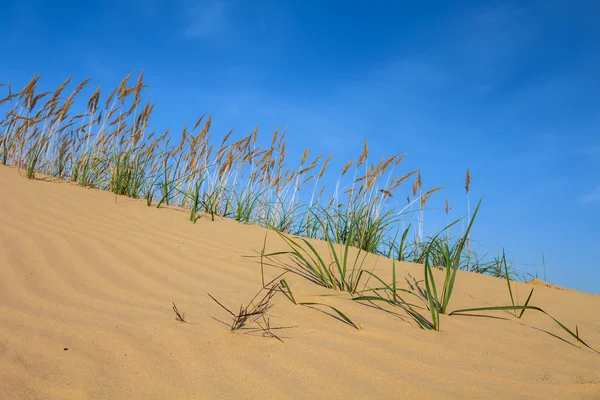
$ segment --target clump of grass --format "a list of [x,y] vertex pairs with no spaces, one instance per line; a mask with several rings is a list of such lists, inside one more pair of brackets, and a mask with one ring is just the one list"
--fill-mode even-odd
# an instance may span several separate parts
[[[457,272],[460,266],[462,253],[478,211],[481,204],[480,200],[467,227],[466,231],[459,241],[456,247],[452,248],[452,252],[448,247],[443,248],[442,255],[444,262],[445,276],[441,294],[439,298],[435,280],[432,272],[433,266],[430,259],[430,251],[431,247],[426,248],[424,268],[425,284],[426,292],[434,330],[439,331],[440,327],[440,314],[446,314],[448,306],[450,302],[454,287]],[[434,237],[432,244],[436,242]]]
[[567,333],[576,340],[578,347],[582,344],[589,349],[594,352],[600,354],[600,352],[596,350],[590,346],[579,337],[578,328],[576,325],[576,334],[568,328],[562,323],[542,309],[536,306],[524,305],[522,306],[516,305],[512,306],[484,307],[475,308],[471,308],[463,309],[453,311],[448,315],[457,315],[469,313],[473,312],[492,311],[515,311],[534,310],[542,313],[546,315],[550,318]]
[[[353,298],[354,301],[362,302],[366,301],[371,303],[378,302],[386,303],[392,306],[401,308],[421,329],[431,330],[435,330],[435,325],[424,317],[419,309],[420,307],[405,300],[400,293],[406,293],[419,299],[423,300],[413,291],[397,287],[396,268],[396,261],[392,259],[392,280],[391,284],[384,282],[380,277],[369,271],[365,272],[384,286],[363,290],[359,296]],[[373,293],[366,295],[364,293]]]
[[575,333],[568,328],[562,323],[542,309],[538,307],[529,305],[531,299],[535,288],[532,288],[524,304],[525,305],[519,305],[515,299],[510,281],[509,272],[505,254],[503,252],[501,257],[498,261],[503,267],[507,284],[509,295],[511,302],[511,306],[499,306],[485,307],[462,309],[453,311],[448,315],[458,315],[472,312],[493,311],[512,311],[515,318],[520,319],[522,318],[526,310],[532,310],[540,312],[546,315],[554,321],[559,326],[573,338],[575,339],[578,347],[582,344],[589,349],[599,354],[599,352],[591,347],[579,337],[579,333],[578,326],[575,327]]
[[283,342],[282,339],[273,332],[275,330],[294,328],[290,326],[280,327],[271,327],[270,320],[268,314],[273,306],[272,299],[281,290],[278,281],[283,274],[264,285],[246,305],[242,304],[237,312],[234,312],[224,305],[210,294],[207,295],[229,314],[232,318],[230,322],[226,322],[213,318],[229,327],[232,332],[240,330],[244,330],[248,333],[262,332],[263,336],[274,338]]
[[[346,291],[356,296],[351,299],[360,302],[381,302],[403,309],[421,329],[440,331],[440,314],[455,315],[468,312],[483,311],[514,311],[514,317],[521,319],[526,309],[545,313],[570,335],[587,347],[596,352],[579,338],[578,332],[574,333],[563,324],[538,307],[528,305],[534,292],[531,291],[524,305],[518,305],[515,301],[511,285],[507,261],[504,253],[497,261],[497,270],[503,269],[512,305],[508,306],[475,308],[456,310],[449,313],[448,308],[453,292],[458,270],[460,269],[463,251],[469,239],[469,235],[481,205],[480,199],[471,217],[466,230],[455,246],[449,247],[435,237],[423,248],[425,285],[425,295],[426,306],[431,316],[429,321],[422,313],[422,307],[409,302],[401,295],[406,294],[421,299],[414,291],[397,287],[395,259],[392,264],[392,283],[388,284],[371,271],[363,269],[364,257],[360,263],[357,257],[351,267],[347,267],[349,244],[342,247],[343,251],[338,254],[332,240],[326,236],[331,262],[327,263],[313,245],[307,239],[293,240],[281,233],[277,232],[292,250],[264,255],[264,247],[261,253],[261,263],[264,256],[290,255],[295,265],[287,269],[321,286],[332,289]],[[356,328],[358,327],[346,316],[338,310],[322,303],[303,303],[297,302],[287,282],[283,279],[280,284],[282,292],[295,304],[310,306],[318,305],[330,308],[340,316],[342,321]],[[441,260],[445,273],[442,290],[439,296],[435,279],[433,275],[432,259]],[[363,275],[378,282],[381,286],[365,288],[359,292],[357,289]]]
[[202,178],[197,180],[197,181],[193,183],[192,192],[184,194],[189,197],[190,203],[190,221],[196,224],[198,212],[200,211],[201,201],[201,186],[203,182]]
[[249,324],[254,322],[267,313],[272,307],[271,301],[276,292],[276,287],[271,287],[265,291],[264,295],[256,302],[257,297],[263,293],[264,288],[261,289],[247,305],[242,304],[238,312],[235,313],[225,306],[210,294],[207,295],[232,316],[232,320],[229,324],[219,320],[218,321],[230,326],[231,331],[243,329]]
[[[288,282],[284,279],[279,280],[279,291],[283,293],[293,304],[307,307],[317,309],[338,320],[356,329],[359,329],[357,325],[344,313],[337,308],[323,303],[315,302],[298,302],[294,296]],[[266,251],[267,233],[265,235],[262,248],[259,257],[260,257],[261,273],[263,277],[263,286],[265,285],[264,280],[264,271],[265,259],[268,259],[272,256],[276,255],[289,254],[289,252],[283,252],[267,254]],[[286,268],[286,272],[284,274],[288,272],[299,272]],[[335,314],[331,314],[325,311],[322,311],[323,308],[332,312]],[[316,249],[314,254],[318,256]],[[282,233],[278,232],[278,233],[281,237]],[[298,273],[302,276],[302,271]]]
[[276,231],[289,247],[290,251],[270,253],[264,256],[269,257],[287,255],[292,258],[292,265],[285,268],[288,270],[302,276],[318,285],[328,288],[352,293],[356,292],[363,273],[363,265],[367,254],[359,249],[353,259],[349,254],[350,244],[354,234],[352,229],[349,233],[349,238],[344,245],[336,245],[329,234],[329,229],[324,228],[325,236],[329,252],[329,263],[324,259],[310,242],[304,238],[291,238],[281,232]]

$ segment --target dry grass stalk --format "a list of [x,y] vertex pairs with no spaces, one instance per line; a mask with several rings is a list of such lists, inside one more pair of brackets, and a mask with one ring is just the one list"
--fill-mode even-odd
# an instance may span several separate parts
[[[224,324],[229,327],[231,331],[245,330],[249,333],[262,332],[264,337],[271,337],[283,342],[281,338],[272,332],[274,330],[287,329],[293,327],[271,327],[270,323],[270,319],[268,315],[273,306],[272,300],[277,293],[282,291],[280,284],[280,278],[285,274],[285,272],[264,285],[246,305],[242,304],[238,312],[234,312],[225,306],[214,297],[208,293],[209,297],[229,314],[233,319],[228,323],[212,317],[217,321]],[[264,283],[264,273],[262,277]]]
[[173,306],[172,308],[174,312],[176,315],[176,320],[180,322],[186,323],[187,322],[185,319],[185,313],[180,313],[177,307],[174,302],[172,302]]

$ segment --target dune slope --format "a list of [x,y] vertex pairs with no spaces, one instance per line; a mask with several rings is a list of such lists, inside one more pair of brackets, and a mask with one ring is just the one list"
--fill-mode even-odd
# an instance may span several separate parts
[[[559,397],[574,399],[600,399],[600,355],[581,348],[548,318],[529,311],[520,321],[503,312],[483,314],[495,317],[443,316],[440,333],[421,331],[404,318],[352,302],[345,296],[316,296],[328,292],[294,275],[286,277],[296,296],[305,301],[321,301],[337,307],[363,327],[359,331],[319,311],[293,304],[280,294],[276,295],[271,324],[297,327],[280,331],[284,343],[257,335],[234,333],[211,317],[227,320],[228,314],[207,296],[208,292],[232,309],[249,300],[261,286],[260,266],[254,257],[262,248],[266,229],[225,220],[200,219],[195,226],[181,210],[149,207],[139,201],[62,182],[26,179],[16,169],[0,166],[0,399],[59,398],[203,398],[414,398],[543,399]],[[573,329],[577,323],[582,336],[591,346],[600,349],[600,296],[537,286],[531,303],[541,307]],[[450,309],[508,304],[505,280],[460,272]],[[422,266],[401,263],[398,277],[403,283],[422,280]],[[366,263],[385,275],[392,262],[373,256]],[[267,252],[285,249],[275,234],[268,234]],[[176,322],[171,301],[186,314],[187,323]],[[521,300],[532,286],[522,283],[517,285]],[[276,268],[266,268],[267,278],[278,275]]]

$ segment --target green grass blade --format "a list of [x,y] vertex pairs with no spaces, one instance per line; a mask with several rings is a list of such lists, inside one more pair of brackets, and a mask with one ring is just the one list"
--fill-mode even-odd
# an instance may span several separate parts
[[[279,252],[267,254],[264,256],[273,256],[283,254],[291,254],[304,264],[311,276],[322,285],[328,288],[335,288],[335,282],[326,265],[318,253],[314,248],[306,239],[302,239],[304,242],[314,255],[316,259],[301,245],[299,243],[288,237],[279,231],[275,230],[278,235],[286,242],[291,249],[291,252]],[[310,258],[310,262],[305,256],[305,253]]]
[[392,263],[392,290],[394,302],[396,302],[397,298],[397,293],[396,288],[397,290],[396,273],[396,267],[395,260],[393,260]]
[[283,293],[296,305],[298,304],[293,295],[291,289],[289,285],[285,279],[280,280],[280,284],[283,290]]
[[457,272],[460,265],[460,258],[465,244],[469,235],[471,229],[478,213],[482,201],[481,198],[469,222],[469,224],[465,233],[459,242],[454,257],[452,268],[452,272],[449,279],[446,280],[444,285],[443,296],[440,312],[443,314],[445,314],[450,301],[456,277]]
[[502,262],[504,266],[505,274],[505,279],[506,279],[510,297],[511,298],[511,302],[514,307],[515,304],[512,289],[511,287],[509,274],[508,270],[505,255],[503,251]]
[[[334,244],[328,234],[326,238],[328,245],[333,256],[336,267],[340,276],[339,282],[340,290],[345,290],[345,274],[346,276],[345,267],[345,259],[344,261],[344,265],[341,264],[334,246]],[[346,249],[347,251],[347,247],[346,245]]]
[[[504,251],[503,250],[502,261],[505,272],[505,278],[507,282],[508,289],[511,301],[512,306],[515,306],[514,298],[511,285],[510,283],[510,279]],[[521,316],[524,311],[525,310],[521,310]],[[515,313],[515,317],[516,315],[516,311],[514,311]]]
[[322,303],[310,302],[301,302],[303,303],[298,303],[299,305],[306,306],[321,306],[326,307],[332,310],[337,314],[338,314],[340,318],[349,325],[353,327],[358,330],[359,328],[354,322],[338,309],[332,306],[327,305]]
[[406,245],[407,236],[411,227],[410,223],[409,226],[404,230],[398,249],[397,259],[400,261],[404,261],[404,253]]
[[318,251],[313,247],[311,243],[307,240],[303,238],[302,240],[309,248],[316,257],[318,261],[319,270],[321,271],[321,275],[325,277],[325,278],[328,283],[328,287],[336,288],[337,284],[335,278],[331,274],[327,266],[321,257]]
[[[397,293],[397,291],[401,291],[412,295],[420,299],[422,299],[417,294],[409,290],[401,288],[394,288],[385,282],[375,274],[370,271],[362,271],[368,274],[374,278],[378,281],[385,287],[381,288],[392,293],[392,297],[394,297],[394,292],[396,297],[395,304],[404,303],[409,304],[401,297]],[[361,292],[362,293],[377,290],[372,288]],[[399,298],[400,302],[397,301]]]
[[559,321],[542,309],[538,307],[534,306],[500,306],[496,307],[488,307],[474,308],[455,310],[448,315],[455,315],[464,314],[469,312],[492,311],[517,310],[524,310],[528,309],[535,310],[541,312],[549,317],[556,323],[566,332],[576,340],[591,350],[599,354],[600,352],[592,348],[579,337]]
[[[532,289],[524,305],[524,306],[528,306],[530,300],[534,291],[534,288],[532,288]],[[522,309],[521,312],[518,317],[520,319],[523,315],[525,311],[525,309]]]
[[424,268],[425,281],[427,297],[428,297],[429,306],[435,331],[439,331],[439,309],[437,301],[437,292],[434,279],[429,261],[429,256],[426,256]]
[[352,299],[355,301],[370,301],[383,302],[393,306],[398,306],[404,310],[422,329],[435,330],[435,325],[429,321],[419,313],[410,307],[409,303],[396,303],[391,300],[383,298],[379,296],[360,296]]

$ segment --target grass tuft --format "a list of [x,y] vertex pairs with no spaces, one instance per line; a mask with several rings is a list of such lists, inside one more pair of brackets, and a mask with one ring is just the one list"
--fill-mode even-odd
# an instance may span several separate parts
[[273,338],[283,342],[281,338],[272,331],[277,330],[293,328],[292,326],[280,327],[272,327],[270,321],[269,312],[273,306],[272,299],[281,289],[278,281],[282,274],[265,285],[264,285],[246,305],[242,304],[237,312],[234,312],[223,304],[210,294],[207,295],[214,301],[232,317],[230,323],[214,318],[215,320],[228,326],[232,332],[240,330],[245,330],[247,334],[252,333],[261,332],[263,336]]

